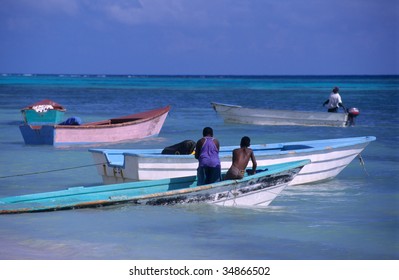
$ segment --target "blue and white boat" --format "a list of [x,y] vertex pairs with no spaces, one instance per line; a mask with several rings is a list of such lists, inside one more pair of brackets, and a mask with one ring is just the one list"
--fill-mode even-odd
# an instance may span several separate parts
[[[269,165],[300,160],[311,160],[311,163],[303,168],[290,184],[291,185],[307,184],[329,179],[336,177],[346,166],[364,150],[369,143],[377,139],[373,136],[367,136],[363,137],[356,137],[320,140],[304,141],[279,143],[256,145],[250,145],[254,151],[258,165]],[[99,175],[102,176],[104,184],[110,184],[123,182],[147,180],[155,180],[165,178],[172,178],[196,175],[196,171],[198,166],[198,162],[193,155],[168,155],[162,154],[162,149],[90,149]],[[232,158],[232,150],[239,146],[226,146],[220,148],[220,157],[222,170],[225,171],[231,166]],[[252,167],[250,161],[248,168]]]
[[82,208],[128,203],[150,205],[168,205],[184,203],[206,203],[224,206],[268,206],[310,160],[299,161],[279,164],[270,166],[259,167],[264,170],[253,175],[247,175],[241,180],[226,180],[211,184],[198,186],[196,176],[148,181],[136,182],[90,187],[74,187],[66,190],[0,198],[0,214],[8,214]]

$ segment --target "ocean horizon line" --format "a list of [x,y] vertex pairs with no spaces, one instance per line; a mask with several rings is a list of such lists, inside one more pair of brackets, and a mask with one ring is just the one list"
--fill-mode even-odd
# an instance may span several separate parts
[[163,77],[186,78],[242,78],[247,78],[252,77],[252,78],[275,77],[399,77],[399,74],[277,74],[273,75],[269,74],[265,75],[259,74],[92,74],[76,73],[72,74],[68,73],[52,73],[54,74],[46,73],[1,73],[0,76],[7,77],[7,76],[28,77],[41,77],[45,76],[64,77],[69,77],[67,78],[76,77],[103,77],[101,78],[110,77],[116,77],[139,78],[156,78]]

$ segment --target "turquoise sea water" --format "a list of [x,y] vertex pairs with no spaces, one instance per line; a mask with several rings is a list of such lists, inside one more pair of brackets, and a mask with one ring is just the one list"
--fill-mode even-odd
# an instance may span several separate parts
[[[53,100],[67,107],[66,117],[78,116],[85,122],[129,114],[171,104],[171,111],[159,136],[147,139],[101,146],[113,148],[162,148],[187,139],[198,140],[204,126],[211,126],[222,145],[237,145],[244,134],[251,137],[253,144],[373,135],[377,137],[362,153],[365,169],[355,160],[335,179],[321,183],[289,187],[267,208],[227,208],[204,205],[157,206],[139,206],[129,205],[55,212],[0,216],[0,259],[206,259],[328,259],[399,259],[398,122],[399,76],[233,76],[183,76],[173,77],[155,76],[1,75],[0,83],[0,197],[62,189],[73,186],[101,184],[88,149],[94,146],[57,147],[24,145],[18,126],[22,120],[20,108],[43,99]],[[348,107],[356,107],[361,110],[355,127],[343,128],[279,126],[264,126],[224,124],[209,105],[211,101],[254,107],[317,111],[324,111],[322,104],[334,86],[339,86],[344,103]]]

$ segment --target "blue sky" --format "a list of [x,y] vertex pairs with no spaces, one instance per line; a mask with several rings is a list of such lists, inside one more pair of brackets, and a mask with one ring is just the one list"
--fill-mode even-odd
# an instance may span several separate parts
[[399,49],[398,45],[399,29],[399,5],[397,0],[2,0],[0,7],[0,73],[96,74],[201,75],[288,75],[371,74],[399,74]]

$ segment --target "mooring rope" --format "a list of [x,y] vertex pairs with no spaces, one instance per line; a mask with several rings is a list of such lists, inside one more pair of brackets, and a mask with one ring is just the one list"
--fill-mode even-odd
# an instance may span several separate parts
[[227,194],[227,199],[223,202],[223,206],[225,206],[225,202],[226,203],[228,198],[230,198],[230,194],[233,198],[233,206],[237,206],[236,199],[237,195],[235,193],[237,190],[237,186],[235,185],[236,186],[232,189],[228,191],[227,192],[228,196]]
[[87,167],[90,167],[98,165],[103,165],[107,163],[95,163],[97,164],[81,165],[82,166],[69,167],[60,169],[56,169],[43,171],[31,172],[32,173],[17,174],[4,176],[0,176],[0,179],[15,177],[19,177],[33,175],[42,174],[46,173],[57,172],[62,171],[75,169]]
[[367,176],[369,176],[369,174],[366,169],[365,167],[365,163],[360,153],[359,152],[358,157],[360,161],[361,166],[362,164],[363,169]]

